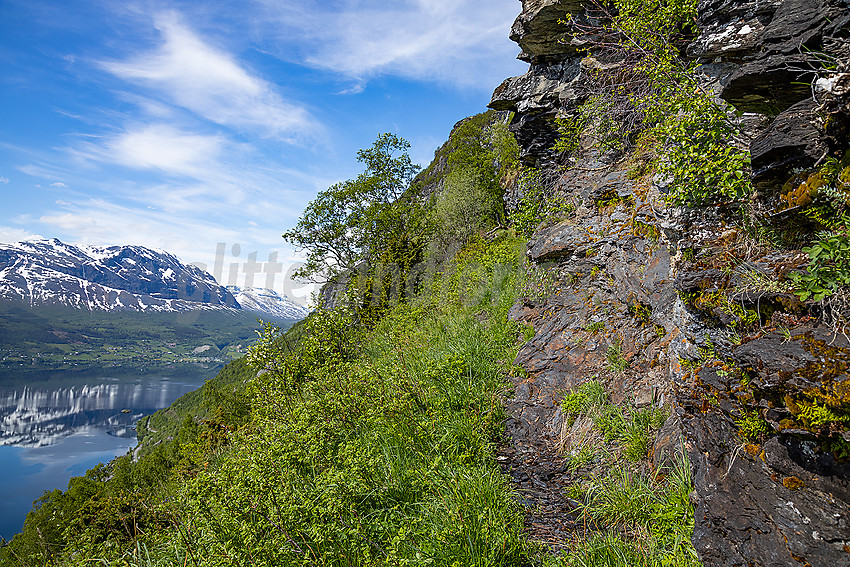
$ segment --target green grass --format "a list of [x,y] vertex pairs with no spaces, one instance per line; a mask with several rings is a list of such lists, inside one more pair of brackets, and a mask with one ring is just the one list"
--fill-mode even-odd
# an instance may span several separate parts
[[580,452],[568,458],[568,466],[573,472],[593,463],[597,465],[589,476],[580,477],[567,489],[571,497],[583,502],[579,521],[594,528],[584,537],[575,539],[567,553],[560,556],[545,556],[543,562],[548,567],[676,566],[681,567],[697,567],[699,563],[690,540],[693,530],[693,509],[688,496],[692,489],[689,460],[682,454],[673,467],[657,474],[647,472],[648,451],[655,433],[668,417],[667,409],[655,407],[623,409],[609,402],[601,383],[593,379],[567,393],[562,400],[562,410],[569,421],[582,415],[592,419],[593,425],[601,434],[596,445],[582,445]]
[[622,356],[622,345],[620,341],[617,341],[609,346],[606,353],[607,365],[608,370],[614,373],[622,373],[630,366],[629,361]]
[[[37,559],[44,549],[56,554],[58,565],[338,565],[527,565],[536,550],[523,537],[523,511],[496,463],[493,450],[502,433],[504,392],[524,329],[506,318],[519,284],[515,279],[521,246],[511,241],[472,244],[464,259],[476,269],[436,282],[414,302],[396,307],[368,330],[354,324],[345,311],[316,314],[286,339],[260,341],[250,357],[270,370],[260,375],[243,361],[232,363],[218,378],[142,424],[146,448],[138,464],[124,457],[78,481],[95,493],[78,500],[57,491],[29,519],[25,536],[4,549]],[[98,518],[92,524],[70,521],[50,544],[41,537],[58,511],[82,518]],[[238,388],[246,381],[251,403],[247,417],[239,405]],[[42,564],[39,559],[10,564]],[[505,258],[514,265],[503,270]]]
[[689,493],[693,489],[688,458],[682,455],[670,475],[662,480],[622,467],[612,467],[609,473],[590,482],[584,488],[585,505],[582,509],[587,521],[600,528],[588,537],[577,541],[569,552],[558,558],[549,558],[546,564],[550,566],[579,567],[631,567],[635,566],[658,567],[697,567],[701,564],[690,541],[693,530],[693,508],[689,501]]

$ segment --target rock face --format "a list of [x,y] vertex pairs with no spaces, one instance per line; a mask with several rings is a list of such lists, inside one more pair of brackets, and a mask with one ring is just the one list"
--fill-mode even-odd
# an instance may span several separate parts
[[[813,98],[813,86],[819,79],[830,82],[850,59],[850,47],[845,40],[850,21],[850,11],[845,0],[776,0],[770,1],[708,0],[700,3],[698,21],[700,33],[689,49],[689,55],[705,65],[719,85],[719,95],[739,110],[762,114],[773,121],[769,128],[755,137],[750,144],[755,186],[768,200],[774,198],[793,170],[811,167],[832,152],[838,151],[841,143],[830,142],[828,135],[819,122],[827,118],[819,107],[827,97],[817,95]],[[831,71],[823,67],[827,62],[838,65]]]
[[[530,373],[516,381],[507,428],[513,443],[504,463],[538,515],[562,514],[564,527],[541,535],[557,549],[568,546],[571,501],[557,496],[566,480],[557,453],[564,436],[559,394],[596,376],[604,380],[615,401],[670,405],[674,413],[659,435],[652,457],[659,468],[684,449],[691,462],[696,510],[693,542],[705,566],[789,566],[850,565],[850,435],[844,416],[850,416],[850,343],[817,324],[786,283],[787,274],[807,263],[799,252],[763,249],[726,224],[723,211],[674,208],[664,203],[659,180],[632,182],[623,165],[611,164],[588,148],[579,148],[565,169],[552,149],[557,135],[554,118],[582,104],[590,65],[557,20],[587,17],[581,1],[526,0],[511,33],[530,65],[527,74],[506,80],[494,93],[490,107],[516,112],[510,126],[522,148],[524,162],[538,166],[576,208],[571,219],[539,228],[529,244],[528,256],[535,269],[554,281],[550,288],[524,298],[512,308],[511,317],[532,324],[536,335],[523,346],[516,361]],[[773,208],[783,185],[794,172],[847,152],[850,129],[850,4],[845,0],[702,0],[699,4],[698,33],[685,53],[702,65],[706,87],[745,113],[743,127],[749,136],[753,179],[761,204]],[[615,374],[607,368],[606,351],[617,345],[629,368]]]
[[572,39],[565,32],[565,26],[558,22],[570,14],[580,15],[584,4],[583,0],[524,0],[522,12],[512,27],[511,38],[523,48],[519,58],[531,63],[529,70],[524,76],[507,79],[495,90],[489,107],[496,109],[516,112],[511,127],[522,149],[522,157],[526,163],[533,164],[541,160],[552,160],[554,156],[552,148],[558,135],[554,120],[559,110],[570,107],[580,100],[573,87],[581,82],[581,58]]

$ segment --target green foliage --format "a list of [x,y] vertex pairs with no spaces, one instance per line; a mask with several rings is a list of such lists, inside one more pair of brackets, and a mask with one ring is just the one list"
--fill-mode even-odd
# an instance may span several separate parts
[[668,201],[679,205],[700,206],[726,201],[739,201],[749,196],[752,191],[749,175],[750,169],[748,152],[728,142],[737,132],[726,110],[720,107],[694,85],[687,84],[679,88],[691,87],[693,91],[687,96],[681,92],[676,97],[658,100],[658,108],[653,110],[660,120],[649,135],[666,141],[662,157],[656,163],[655,172],[669,179]]
[[472,238],[456,255],[454,260],[444,272],[438,273],[426,291],[445,305],[472,307],[489,305],[494,297],[504,297],[503,291],[518,285],[519,261],[522,257],[525,241],[508,234],[490,242],[478,236]]
[[[150,419],[144,437],[160,441],[136,462],[126,455],[73,481],[68,491],[51,493],[31,515],[27,530],[0,553],[25,558],[9,565],[42,565],[51,560],[60,565],[272,565],[527,565],[534,551],[523,536],[523,514],[494,458],[493,449],[503,433],[505,374],[519,370],[504,362],[515,359],[523,327],[506,319],[521,282],[515,277],[522,252],[515,240],[503,239],[496,242],[477,241],[465,249],[455,263],[462,267],[480,266],[485,275],[506,264],[510,276],[494,286],[492,276],[477,280],[487,290],[474,290],[475,302],[446,303],[429,291],[409,303],[398,305],[366,331],[351,310],[319,311],[287,336],[268,324],[247,357],[252,366],[231,368],[222,383],[206,384],[204,394],[191,400],[202,413],[187,416],[171,441],[158,437],[151,424],[171,423]],[[250,414],[236,388],[247,374]]]
[[518,234],[530,237],[536,228],[543,222],[563,220],[575,211],[575,206],[571,203],[561,194],[553,194],[546,189],[542,175],[538,170],[531,168],[522,168],[516,182],[522,196],[511,216],[511,222]]
[[809,264],[805,274],[794,273],[791,276],[797,288],[796,292],[803,301],[810,299],[820,301],[842,289],[850,286],[850,217],[844,217],[842,229],[821,235],[818,241],[811,246],[803,249],[809,256]]
[[618,340],[611,344],[608,348],[606,353],[607,365],[609,371],[616,373],[624,372],[630,365],[629,361],[622,356],[622,343]]
[[[255,427],[216,469],[199,475],[183,493],[189,508],[184,519],[192,545],[203,550],[207,565],[248,563],[253,556],[274,564],[404,564],[521,565],[527,552],[522,536],[522,514],[492,458],[492,445],[501,434],[504,362],[515,357],[518,326],[505,320],[515,292],[506,286],[474,305],[473,313],[489,313],[483,325],[461,305],[440,309],[429,294],[389,311],[362,342],[354,342],[354,357],[323,357],[324,363],[311,364],[296,393],[283,390],[255,398]],[[517,262],[517,253],[499,243],[478,243],[466,249],[456,263],[492,266],[504,261]],[[314,333],[324,342],[340,324],[332,322],[308,329],[302,344]],[[273,340],[258,348],[275,348]],[[281,411],[266,411],[275,404]]]
[[[607,471],[600,476],[593,477],[583,486],[575,485],[570,488],[571,497],[584,500],[581,521],[602,529],[588,537],[575,539],[567,554],[547,558],[544,565],[583,566],[635,565],[658,566],[698,566],[696,554],[690,541],[693,529],[693,508],[688,498],[692,487],[688,458],[683,454],[674,465],[663,470],[665,475],[646,475],[643,466],[632,466],[607,453],[604,447],[583,445],[578,453],[570,457],[567,467],[576,468],[599,458],[604,464],[601,469]],[[620,454],[630,461],[645,462],[654,432],[662,426],[669,414],[665,408],[649,407],[627,412],[609,402],[600,383],[594,379],[566,394],[561,403],[565,416],[586,415],[592,419],[594,427],[600,431],[605,442],[617,444]]]
[[434,209],[439,228],[437,231],[438,237],[450,243],[464,244],[480,230],[497,222],[503,206],[501,199],[480,182],[474,171],[468,168],[453,170],[446,178],[444,188],[437,198]]
[[651,307],[637,301],[634,301],[628,305],[628,310],[629,314],[639,321],[643,325],[649,324],[652,312]]
[[[307,256],[304,267],[300,269],[298,275],[323,281],[353,269],[371,253],[371,262],[393,262],[408,266],[417,260],[428,231],[423,205],[417,200],[404,194],[419,166],[413,165],[407,152],[411,144],[393,134],[386,133],[378,136],[372,148],[358,150],[357,159],[365,165],[365,171],[352,180],[336,184],[320,193],[309,203],[295,227],[282,235],[299,250],[306,250]],[[376,254],[390,257],[375,258]]]
[[584,383],[578,387],[564,395],[561,403],[562,411],[566,414],[580,414],[589,412],[591,408],[604,405],[606,399],[606,395],[599,380],[594,379]]
[[605,323],[601,321],[597,321],[584,326],[584,330],[593,334],[601,333],[605,328]]
[[850,423],[850,414],[843,414],[835,411],[828,406],[814,403],[803,407],[797,417],[803,420],[807,427],[812,428],[819,428],[834,423]]
[[571,419],[579,415],[585,415],[591,418],[595,428],[601,432],[606,442],[617,442],[620,446],[622,454],[632,461],[641,461],[646,457],[652,434],[660,428],[668,416],[668,412],[662,408],[651,407],[640,409],[633,409],[628,415],[619,407],[608,402],[606,394],[600,382],[594,378],[565,394],[561,402],[562,412]]
[[449,142],[448,164],[450,171],[466,170],[474,179],[478,188],[488,195],[487,201],[492,209],[486,212],[494,215],[493,221],[504,225],[505,213],[503,198],[502,179],[519,166],[519,147],[504,123],[493,121],[494,113],[486,112],[466,119],[459,124],[453,132]]
[[[696,15],[696,0],[671,0],[649,3],[638,0],[616,0],[610,4],[598,3],[592,8],[601,24],[594,26],[570,19],[567,23],[575,34],[586,36],[589,52],[614,49],[623,53],[625,69],[616,71],[628,78],[608,76],[601,68],[595,73],[596,92],[578,109],[576,117],[561,122],[561,136],[557,148],[570,149],[577,145],[577,134],[581,129],[599,151],[626,149],[636,143],[641,149],[641,154],[651,162],[651,168],[668,186],[667,201],[678,205],[701,206],[721,202],[742,200],[751,193],[748,152],[730,143],[738,131],[729,109],[718,105],[699,83],[695,66],[686,64],[679,54],[693,28]],[[647,174],[646,165],[641,165],[640,176]]]
[[757,440],[762,437],[771,433],[772,430],[770,426],[759,413],[758,411],[754,410],[745,413],[735,422],[739,429],[741,436],[749,440]]
[[580,137],[583,130],[586,126],[586,121],[580,112],[578,116],[560,116],[555,119],[555,123],[558,131],[558,137],[552,149],[556,152],[563,153],[571,153],[578,149],[580,144]]

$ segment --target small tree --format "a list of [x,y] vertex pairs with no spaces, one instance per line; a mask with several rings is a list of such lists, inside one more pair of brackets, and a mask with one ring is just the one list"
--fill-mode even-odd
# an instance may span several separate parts
[[366,170],[354,179],[338,183],[321,192],[308,205],[295,227],[282,235],[299,250],[308,252],[305,264],[295,275],[318,282],[326,282],[341,274],[352,270],[365,260],[397,263],[407,268],[421,249],[421,242],[427,227],[422,205],[406,192],[414,175],[421,167],[412,163],[407,152],[410,146],[407,141],[391,133],[379,134],[372,148],[358,150],[357,159],[366,166]]

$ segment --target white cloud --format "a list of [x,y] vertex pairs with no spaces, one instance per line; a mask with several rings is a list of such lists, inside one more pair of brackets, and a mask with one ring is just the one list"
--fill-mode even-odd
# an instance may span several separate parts
[[[250,252],[259,251],[258,258],[262,259],[267,256],[269,247],[286,248],[280,236],[281,231],[278,227],[254,226],[240,210],[224,212],[225,216],[231,216],[229,223],[222,222],[220,217],[189,217],[184,214],[173,214],[112,203],[102,199],[92,199],[86,202],[63,205],[42,215],[37,219],[30,219],[29,223],[39,222],[49,234],[62,234],[64,238],[79,244],[98,245],[135,244],[168,251],[188,262],[202,263],[210,267],[214,265],[217,243],[223,242],[229,245],[240,244],[243,251],[240,258],[229,258],[228,261],[244,261]],[[280,257],[291,255],[291,250]],[[4,231],[0,226],[0,238]]]
[[103,148],[106,153],[104,157],[119,164],[138,169],[156,169],[172,174],[196,176],[202,173],[208,165],[216,161],[220,156],[224,140],[218,136],[209,136],[180,131],[170,125],[154,124],[130,129],[107,141]]
[[4,226],[0,226],[0,242],[9,243],[17,242],[26,240],[43,239],[44,237],[26,230],[14,227]]
[[284,100],[276,91],[274,85],[246,70],[228,53],[207,43],[182,23],[177,15],[169,13],[158,16],[156,26],[161,34],[163,42],[154,52],[140,54],[125,61],[101,62],[102,67],[122,79],[150,87],[171,103],[186,109],[205,119],[231,128],[253,132],[294,142],[298,138],[309,137],[319,126],[307,110]]
[[69,186],[63,182],[53,182],[55,183],[51,183],[50,186],[56,188],[66,188]]
[[344,8],[335,8],[333,3],[320,5],[312,0],[294,0],[283,5],[273,0],[261,0],[268,11],[276,16],[274,24],[281,28],[280,41],[287,43],[294,39],[306,45],[306,62],[315,67],[329,69],[357,79],[362,79],[386,73],[417,79],[438,80],[464,87],[477,87],[491,90],[509,75],[523,72],[523,64],[512,61],[518,51],[517,46],[508,39],[511,25],[521,9],[515,0],[488,0],[485,8],[479,0],[404,0],[390,4],[380,0],[353,0],[346,2]]
[[11,181],[8,178],[4,177],[0,177],[0,184],[7,184]]

